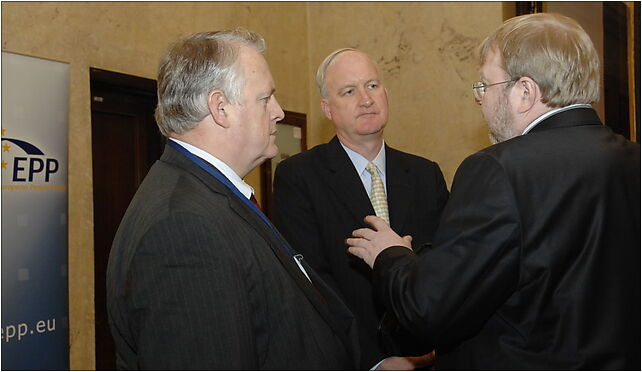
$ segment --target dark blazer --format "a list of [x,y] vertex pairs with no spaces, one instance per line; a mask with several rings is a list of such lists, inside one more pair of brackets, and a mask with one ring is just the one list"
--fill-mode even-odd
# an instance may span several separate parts
[[[370,268],[363,262],[346,253],[347,247],[343,241],[351,235],[353,230],[364,226],[363,217],[375,214],[367,193],[350,159],[335,136],[330,142],[289,158],[280,163],[275,172],[273,219],[279,230],[319,273],[325,281],[338,291],[353,312],[359,324],[362,358],[361,368],[369,368],[387,355],[378,343],[377,328],[384,310],[382,304],[376,303],[373,297]],[[411,234],[414,238],[413,245],[418,247],[423,243],[432,241],[442,209],[448,197],[448,193],[443,176],[437,164],[424,158],[401,152],[386,146],[386,177],[389,212],[392,229],[403,235]]]
[[107,303],[111,330],[115,340],[119,369],[270,370],[353,369],[358,363],[358,342],[352,314],[311,268],[307,267],[313,286],[283,249],[282,243],[256,213],[220,182],[168,144],[161,158],[152,168],[134,197],[120,225],[111,250],[107,274]]
[[467,158],[457,171],[433,248],[418,257],[402,247],[388,248],[379,255],[374,264],[375,285],[378,294],[406,327],[414,330],[437,348],[437,369],[496,370],[640,369],[640,146],[626,140],[601,124],[595,112],[588,108],[577,108],[550,116],[526,134],[487,148]]

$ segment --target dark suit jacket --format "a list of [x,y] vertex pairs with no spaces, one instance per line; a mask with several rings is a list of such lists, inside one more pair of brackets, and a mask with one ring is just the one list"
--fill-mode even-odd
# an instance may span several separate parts
[[[348,155],[336,137],[329,142],[287,159],[279,164],[275,172],[274,189],[274,222],[293,247],[300,251],[326,282],[339,292],[355,315],[359,324],[362,358],[362,368],[369,368],[386,356],[377,339],[377,328],[384,309],[373,297],[370,268],[363,262],[346,253],[345,239],[350,236],[353,230],[364,226],[363,217],[375,214],[367,193]],[[395,150],[386,146],[386,177],[389,212],[392,228],[403,236],[409,234],[414,237],[413,244],[417,247],[426,242],[431,242],[443,207],[448,197],[448,192],[441,172],[437,164],[429,160]]]
[[640,146],[626,140],[601,124],[595,112],[588,108],[577,108],[548,117],[527,134],[487,148],[467,158],[458,169],[433,248],[419,257],[400,247],[388,248],[379,255],[374,265],[375,285],[378,293],[406,327],[413,329],[437,347],[437,369],[486,370],[640,369]]
[[107,300],[110,325],[116,344],[119,369],[190,369],[207,370],[270,369],[275,370],[354,369],[358,362],[358,343],[352,315],[347,308],[311,269],[307,268],[314,287],[282,248],[282,243],[257,214],[220,182],[168,144],[161,159],[152,168],[134,197],[117,232],[110,255],[107,274]]

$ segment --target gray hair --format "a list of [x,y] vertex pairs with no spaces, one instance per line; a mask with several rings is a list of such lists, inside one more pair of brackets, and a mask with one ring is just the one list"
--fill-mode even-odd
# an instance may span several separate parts
[[240,45],[246,45],[254,48],[262,54],[266,48],[265,41],[259,34],[246,30],[239,29],[214,32],[197,33],[182,39],[170,46],[161,60],[158,72],[157,82],[158,105],[154,114],[161,133],[167,137],[173,132],[180,134],[193,128],[209,114],[207,96],[213,90],[221,90],[227,99],[234,104],[239,102],[244,81],[240,67],[237,62]]
[[546,13],[539,13],[510,18],[480,45],[480,65],[484,64],[488,52],[492,49],[500,54],[503,68],[512,80],[522,77],[529,77],[537,83],[542,93],[542,102],[551,107],[561,107],[576,103],[593,103],[599,99],[600,76],[598,55],[590,38],[576,20],[558,14]]
[[328,55],[323,61],[320,65],[317,71],[316,78],[316,82],[322,97],[325,98],[327,97],[327,91],[325,87],[325,83],[326,73],[329,66],[338,55],[344,52],[351,51],[355,51],[359,52],[359,50],[352,48],[342,48],[337,50],[336,50]]

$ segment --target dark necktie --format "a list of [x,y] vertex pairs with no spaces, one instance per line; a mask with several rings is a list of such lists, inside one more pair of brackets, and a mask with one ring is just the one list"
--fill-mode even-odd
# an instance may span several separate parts
[[253,193],[252,192],[250,199],[250,200],[258,209],[262,211],[262,210],[258,202]]

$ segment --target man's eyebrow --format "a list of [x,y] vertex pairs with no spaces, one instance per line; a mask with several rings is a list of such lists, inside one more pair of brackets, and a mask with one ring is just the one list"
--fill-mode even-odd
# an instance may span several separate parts
[[346,88],[352,88],[356,87],[356,84],[355,84],[351,82],[352,83],[348,83],[339,87],[338,87],[337,91],[340,91]]
[[275,88],[270,88],[272,89],[268,91],[263,93],[259,94],[259,99],[262,99],[271,96],[275,94],[276,90]]
[[356,83],[350,82],[345,84],[341,86],[340,87],[340,88],[349,87],[353,87],[357,85]]

